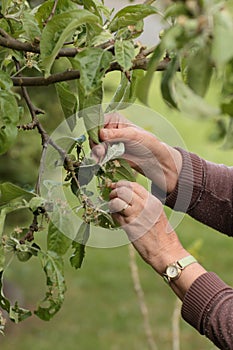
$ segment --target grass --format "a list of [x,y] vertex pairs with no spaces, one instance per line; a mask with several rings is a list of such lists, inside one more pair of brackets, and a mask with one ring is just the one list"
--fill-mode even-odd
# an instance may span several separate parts
[[[54,349],[59,350],[91,350],[119,350],[123,349],[138,350],[148,350],[137,298],[134,291],[129,267],[128,246],[123,246],[118,248],[104,249],[88,248],[82,269],[75,271],[67,264],[66,268],[67,290],[65,301],[62,309],[51,322],[45,323],[34,316],[18,325],[8,324],[5,337],[0,337],[0,348],[6,350],[28,350],[32,348],[36,350]],[[221,235],[190,218],[186,216],[176,229],[185,247],[188,247],[200,238],[202,242],[199,254],[202,262],[207,270],[214,271],[228,283],[233,284],[232,272],[229,268],[233,262],[232,252],[233,242],[230,238]],[[172,337],[171,320],[176,298],[158,275],[138,257],[138,263],[141,280],[150,314],[150,318],[154,336],[159,350],[172,350]],[[220,162],[231,165],[232,152],[222,152],[219,143],[211,143],[208,138],[213,129],[214,125],[212,121],[197,121],[170,111],[164,104],[159,95],[157,86],[158,82],[155,77],[154,89],[156,93],[151,92],[149,100],[153,108],[168,119],[171,124],[176,128],[190,151],[194,152],[211,161]],[[44,295],[44,278],[36,262],[32,260],[32,264],[25,264],[22,269],[19,263],[13,262],[7,272],[9,281],[15,282],[25,304],[35,305],[36,301]],[[181,350],[210,350],[215,348],[210,342],[181,320]],[[132,116],[132,120],[156,134],[159,128],[156,119],[149,119]],[[118,79],[117,75],[111,75],[107,86],[111,88],[115,85]],[[215,96],[213,92],[208,98],[214,101]]]

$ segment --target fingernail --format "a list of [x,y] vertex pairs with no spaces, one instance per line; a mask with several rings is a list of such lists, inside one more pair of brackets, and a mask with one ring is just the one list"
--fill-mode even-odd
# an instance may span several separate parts
[[106,129],[102,129],[101,132],[103,138],[107,138],[108,136],[108,130]]

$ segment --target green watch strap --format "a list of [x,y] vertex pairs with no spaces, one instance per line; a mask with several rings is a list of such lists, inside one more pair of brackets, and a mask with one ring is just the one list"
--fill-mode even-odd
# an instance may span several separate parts
[[184,269],[187,266],[195,262],[197,262],[197,260],[191,255],[188,256],[183,258],[177,261],[177,264],[182,268],[180,269]]

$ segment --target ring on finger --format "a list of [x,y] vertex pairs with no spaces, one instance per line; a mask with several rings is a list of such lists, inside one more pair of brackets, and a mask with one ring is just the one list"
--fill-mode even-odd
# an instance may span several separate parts
[[122,213],[126,212],[124,211],[130,207],[130,204],[126,203],[120,212]]

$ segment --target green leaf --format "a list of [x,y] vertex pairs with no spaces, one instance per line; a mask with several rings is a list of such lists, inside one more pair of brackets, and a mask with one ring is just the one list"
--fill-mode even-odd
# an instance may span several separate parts
[[[58,255],[61,256],[65,254],[69,248],[71,244],[71,240],[62,232],[56,227],[52,221],[50,221],[48,229],[47,242],[47,247],[49,251],[53,251],[54,252]],[[59,212],[58,215],[60,215]]]
[[13,145],[16,139],[18,134],[18,130],[16,126],[7,124],[9,125],[2,126],[0,129],[0,155],[6,153],[9,148]]
[[106,178],[108,178],[114,182],[116,182],[123,179],[130,181],[135,181],[135,176],[132,169],[126,160],[122,158],[117,158],[108,162],[100,169],[105,172],[104,173]]
[[[35,15],[35,17],[41,29],[43,29],[44,25],[53,9],[54,5],[54,0],[47,0],[39,6]],[[57,5],[55,9],[54,15],[57,15],[66,12],[74,10],[77,10],[77,5],[75,5],[73,1],[69,0],[57,0]]]
[[1,7],[2,7],[1,11],[4,16],[7,12],[9,6],[12,0],[2,0],[1,3]]
[[18,107],[16,99],[13,94],[7,91],[1,91],[0,89],[0,108],[1,114],[0,125],[3,126],[8,124],[9,125],[16,126],[19,120],[19,114]]
[[189,15],[188,10],[186,5],[182,3],[176,3],[174,4],[173,4],[167,8],[164,14],[164,18],[166,19],[170,17],[176,17],[180,15]]
[[[97,172],[99,168],[99,165],[97,164],[91,164],[85,165],[85,164],[80,166],[75,170],[76,176],[80,186],[84,186],[88,184],[92,180],[94,176]],[[79,189],[75,180],[76,179],[72,179],[71,184],[71,188],[73,192],[73,193],[77,195],[77,191],[79,191]]]
[[26,309],[21,308],[19,307],[17,302],[16,301],[14,305],[11,305],[9,300],[5,297],[3,290],[3,270],[0,270],[0,306],[3,310],[7,311],[11,320],[12,321],[16,323],[22,321],[31,316],[31,311]]
[[83,89],[85,95],[89,94],[101,85],[101,80],[105,75],[106,71],[109,67],[113,57],[111,53],[98,48],[86,48],[81,52],[73,59],[71,61],[73,68],[80,71],[80,77],[79,82]]
[[56,84],[56,89],[61,105],[64,115],[66,119],[71,130],[71,131],[75,128],[76,122],[75,116],[77,111],[78,105],[78,98],[76,94],[72,91],[69,83],[67,82],[61,82]]
[[99,143],[99,139],[98,137],[99,131],[103,124],[104,120],[103,112],[101,107],[103,96],[102,79],[104,76],[106,71],[109,67],[112,59],[112,54],[109,52],[101,49],[95,48],[88,48],[80,52],[74,59],[70,59],[74,68],[80,70],[80,78],[78,82],[79,92],[79,103],[80,117],[83,117],[85,126],[90,138],[96,143]]
[[[8,203],[7,205],[3,206],[1,206],[0,211],[0,238],[3,233],[5,219],[7,214],[17,210],[28,208],[28,204],[26,202],[20,201],[18,202]],[[1,246],[1,242],[0,244]]]
[[[136,69],[135,71],[134,69],[131,75],[131,80],[129,92],[128,101],[130,103],[136,102],[135,101],[137,97],[137,92],[139,88],[141,85],[142,81],[144,77],[144,71],[140,69]],[[127,102],[126,100],[125,102]]]
[[54,204],[53,212],[51,213],[52,215],[50,216],[51,220],[49,226],[49,230],[47,240],[47,244],[48,250],[54,251],[57,255],[61,255],[65,254],[71,243],[70,239],[66,234],[67,227],[71,225],[70,221],[69,220],[69,215],[66,215],[67,213],[68,208],[64,207],[58,204]]
[[180,79],[176,78],[174,81],[173,96],[180,111],[186,114],[191,117],[196,118],[206,118],[215,116],[219,114],[220,113],[219,109],[214,107],[210,105],[202,98],[194,93],[188,86],[183,83]]
[[128,79],[124,73],[121,73],[121,80],[119,85],[114,95],[105,112],[105,113],[109,113],[110,111],[117,110],[121,109],[121,105],[124,101],[124,96],[129,94],[127,93],[126,95],[126,90],[128,93],[128,87],[130,84],[129,80]]
[[133,182],[135,182],[135,175],[132,169],[126,160],[122,158],[118,158],[120,159],[116,159],[119,164],[114,173],[113,180],[114,181],[125,180],[123,179]]
[[76,268],[76,269],[81,267],[85,254],[85,246],[88,240],[90,233],[90,225],[84,222],[83,222],[80,227],[76,237],[74,241],[72,243],[72,247],[74,250],[74,252],[70,258],[70,262],[72,267]]
[[111,144],[111,145],[109,144],[104,158],[101,162],[100,164],[101,166],[108,162],[110,160],[121,157],[124,153],[125,151],[125,147],[123,142],[118,142],[120,143]]
[[98,22],[99,18],[88,11],[81,9],[62,13],[54,16],[47,24],[43,31],[40,44],[41,54],[41,64],[45,71],[45,75],[48,76],[53,63],[59,51],[62,47],[66,40],[70,38],[77,28],[83,24]]
[[45,203],[45,199],[41,197],[37,196],[33,197],[29,202],[28,205],[31,210],[33,213],[37,211],[39,209],[37,208],[41,208],[44,207]]
[[63,303],[64,299],[64,294],[66,290],[65,282],[64,277],[64,266],[62,258],[53,252],[48,251],[47,253],[42,252],[38,252],[38,256],[41,262],[44,271],[46,276],[46,281],[47,289],[45,298],[39,303],[38,309],[34,312],[37,316],[43,320],[48,321],[59,311]]
[[140,80],[140,84],[138,84],[137,91],[137,96],[141,102],[142,102],[146,105],[148,105],[148,99],[150,86],[154,75],[154,73],[158,65],[163,54],[163,50],[159,44],[155,49],[152,55],[148,64],[147,71],[144,77]]
[[111,215],[107,212],[102,212],[102,213],[98,215],[97,225],[106,229],[111,229],[119,227],[118,223],[114,221]]
[[107,30],[103,30],[98,33],[92,37],[90,42],[91,46],[98,46],[111,40],[113,41],[114,39],[114,37],[112,33],[111,33]]
[[[0,90],[0,154],[5,153],[12,145],[14,143],[18,133],[17,124],[19,120],[19,109],[15,97],[12,93],[8,91]],[[2,85],[4,84],[4,87],[8,89],[10,85],[9,81],[7,80],[5,75]],[[1,74],[2,77],[5,74]]]
[[12,1],[13,0],[3,0],[1,1],[2,9],[1,11],[3,15],[6,15],[8,11],[8,7],[9,7]]
[[98,5],[97,1],[91,0],[85,0],[83,4],[85,9],[86,9],[94,14],[99,17],[101,24],[102,26],[102,16],[101,12],[98,7],[97,5]]
[[138,4],[140,5],[134,5],[125,7],[118,12],[116,14],[110,23],[109,28],[112,32],[114,32],[122,28],[132,25],[134,25],[139,21],[150,15],[158,13],[157,12],[157,10],[153,7],[148,5],[142,4]]
[[0,71],[0,88],[3,90],[9,91],[13,86],[13,83],[11,77],[10,79],[10,75],[5,72],[1,70]]
[[26,11],[23,11],[22,21],[24,30],[26,35],[26,39],[32,42],[33,42],[35,38],[40,39],[41,33],[41,31],[38,25],[37,21],[35,21],[35,15]]
[[[127,180],[133,182],[135,181],[135,175],[132,169],[126,160],[122,158],[116,158],[115,160],[111,160],[106,163],[102,166],[98,175],[97,175],[100,182],[100,186],[99,186],[102,198],[106,201],[109,201],[109,196],[111,189],[109,186],[109,182],[116,182],[120,180]],[[115,227],[115,224],[112,219],[113,218],[109,218],[108,213],[102,213],[102,216],[100,220],[102,222],[101,226],[108,228],[111,221],[111,227]],[[107,219],[107,224],[106,222]]]
[[233,19],[229,12],[223,9],[214,14],[214,27],[212,47],[212,56],[217,66],[222,66],[233,57],[233,44],[232,46],[233,38]]
[[85,95],[82,91],[82,87],[79,85],[80,89],[79,98],[79,105],[80,111],[79,116],[83,118],[84,124],[90,139],[92,139],[97,145],[99,142],[99,130],[103,127],[104,123],[104,116],[102,108],[103,92],[102,84],[90,93]]
[[115,45],[115,56],[117,61],[124,70],[124,71],[128,71],[132,66],[135,55],[134,45],[133,41],[129,40],[116,40]]
[[33,194],[33,193],[23,189],[11,183],[7,182],[0,184],[0,206],[4,205],[11,201],[16,199],[22,197],[25,199],[30,199],[36,194]]
[[168,105],[176,108],[177,107],[173,97],[173,80],[174,76],[177,71],[178,65],[178,61],[177,57],[174,57],[169,64],[167,68],[163,73],[161,83],[161,91],[163,98],[168,104]]
[[111,111],[115,111],[124,109],[130,106],[130,104],[134,103],[137,97],[137,95],[138,89],[144,76],[144,72],[145,71],[137,69],[139,70],[132,70],[134,71],[130,72],[130,75],[129,80],[124,73],[121,73],[121,80],[119,85],[114,95],[105,112],[105,113],[109,113]]
[[82,263],[85,255],[85,245],[81,244],[77,242],[76,241],[74,245],[73,243],[73,248],[75,248],[75,250],[70,259],[71,266],[75,268],[76,269],[81,268]]
[[192,54],[190,56],[187,61],[188,67],[187,65],[187,70],[186,81],[189,87],[198,95],[203,97],[205,95],[210,83],[211,78],[213,70],[212,69],[212,62],[210,56],[210,52],[211,50],[210,45],[206,44],[205,46],[200,48]]
[[88,9],[89,11],[94,13],[96,15],[101,19],[101,23],[102,25],[102,21],[103,15],[108,21],[110,18],[110,17],[112,10],[105,6],[104,6],[103,2],[96,0],[87,0],[83,2],[84,8]]

